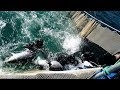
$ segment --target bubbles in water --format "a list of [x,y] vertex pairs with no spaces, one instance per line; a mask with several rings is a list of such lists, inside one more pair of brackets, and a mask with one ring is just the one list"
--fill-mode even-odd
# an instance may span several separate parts
[[68,54],[72,54],[78,51],[81,43],[81,38],[78,36],[71,36],[73,35],[66,37],[63,43],[63,47],[67,52]]
[[6,23],[1,20],[0,21],[0,29],[4,28],[6,25]]
[[2,33],[1,35],[2,30],[6,25],[6,23],[1,20],[0,21],[0,38],[2,37]]

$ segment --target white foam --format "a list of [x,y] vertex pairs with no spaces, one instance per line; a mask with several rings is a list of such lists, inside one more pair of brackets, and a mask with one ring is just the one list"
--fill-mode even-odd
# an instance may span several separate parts
[[72,54],[79,50],[79,49],[81,42],[81,38],[77,36],[69,36],[71,37],[66,37],[63,43],[63,48],[69,53],[67,54]]
[[6,25],[6,23],[1,20],[0,21],[0,29],[3,29]]

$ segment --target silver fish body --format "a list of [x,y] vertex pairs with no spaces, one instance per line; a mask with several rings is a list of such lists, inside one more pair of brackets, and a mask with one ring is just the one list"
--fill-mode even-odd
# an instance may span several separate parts
[[33,57],[34,56],[34,52],[33,52],[28,49],[26,49],[26,50],[19,53],[14,53],[16,54],[12,53],[12,56],[8,58],[3,62],[6,63],[7,63],[16,61],[28,59]]

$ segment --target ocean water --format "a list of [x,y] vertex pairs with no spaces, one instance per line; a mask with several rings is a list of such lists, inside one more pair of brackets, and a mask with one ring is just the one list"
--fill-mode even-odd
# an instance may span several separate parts
[[[7,57],[9,57],[11,53],[15,53],[24,50],[23,45],[30,43],[36,41],[34,40],[43,39],[44,41],[44,48],[46,51],[47,55],[49,58],[53,57],[58,53],[65,52],[69,54],[71,54],[79,50],[80,40],[77,36],[78,33],[73,24],[71,20],[68,16],[68,12],[66,11],[1,11],[0,14],[0,68],[3,70],[14,71],[24,70],[28,70],[33,69],[34,66],[30,64],[23,65],[19,64],[13,64],[3,65],[2,61],[3,62],[6,58]],[[74,45],[73,47],[72,43],[73,41]]]
[[[36,68],[33,64],[30,64],[28,63],[24,65],[18,64],[13,64],[3,65],[3,61],[13,53],[19,52],[23,50],[24,50],[23,45],[30,43],[36,41],[34,40],[43,39],[44,41],[44,48],[48,57],[51,58],[55,57],[57,53],[60,53],[65,52],[69,54],[71,54],[78,51],[81,44],[81,40],[78,36],[78,32],[75,27],[71,20],[68,16],[68,11],[0,11],[0,71],[19,71],[30,70]],[[106,23],[119,30],[120,30],[120,11],[87,11],[91,14],[102,21]],[[40,56],[42,57],[40,53],[38,56]]]
[[86,11],[98,19],[113,27],[116,29],[118,29],[120,32],[120,11]]

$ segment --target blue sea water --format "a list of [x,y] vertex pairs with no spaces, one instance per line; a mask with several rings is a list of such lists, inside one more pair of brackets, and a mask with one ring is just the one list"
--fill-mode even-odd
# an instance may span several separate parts
[[98,19],[113,27],[116,29],[118,29],[120,32],[120,11],[86,11]]

